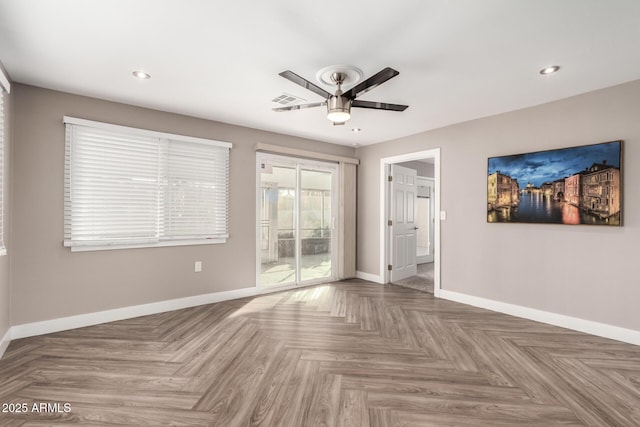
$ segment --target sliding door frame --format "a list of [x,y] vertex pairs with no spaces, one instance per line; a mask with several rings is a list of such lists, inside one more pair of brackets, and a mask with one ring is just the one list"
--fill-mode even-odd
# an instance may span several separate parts
[[[339,273],[339,246],[340,208],[339,204],[340,198],[340,168],[337,163],[259,152],[256,155],[256,272],[256,287],[262,292],[269,292],[336,281]],[[296,190],[294,219],[295,235],[295,259],[296,277],[294,282],[281,285],[262,285],[261,280],[261,271],[262,267],[261,258],[261,212],[262,208],[261,197],[261,167],[266,161],[275,166],[292,167],[296,169]],[[332,215],[331,240],[331,277],[301,281],[301,241],[302,237],[300,232],[301,170],[316,170],[324,172],[330,172],[332,176],[331,187],[331,211]]]

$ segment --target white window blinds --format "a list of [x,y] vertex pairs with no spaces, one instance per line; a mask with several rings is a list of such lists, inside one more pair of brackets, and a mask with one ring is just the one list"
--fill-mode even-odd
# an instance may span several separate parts
[[232,144],[221,142],[123,127],[65,117],[66,129],[65,200],[65,246],[71,246],[73,250],[216,243],[225,242],[228,237],[229,150]]
[[227,238],[228,234],[227,230],[228,218],[228,158],[229,150],[202,144],[169,140],[162,143],[161,164],[167,168],[162,171],[162,180],[164,203],[162,235],[169,239]]

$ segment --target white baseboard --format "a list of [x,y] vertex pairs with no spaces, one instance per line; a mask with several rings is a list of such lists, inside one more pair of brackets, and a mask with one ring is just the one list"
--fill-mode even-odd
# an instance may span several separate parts
[[482,298],[450,291],[441,290],[439,296],[441,298],[514,316],[557,326],[602,337],[620,341],[636,345],[640,345],[640,331],[633,330],[563,315],[511,304]]
[[256,287],[226,291],[194,296],[164,301],[109,310],[31,323],[13,326],[7,333],[10,339],[16,339],[73,329],[126,319],[202,305],[257,295],[259,291]]
[[11,341],[12,337],[12,330],[10,327],[6,332],[4,336],[0,339],[0,359],[1,359],[9,345]]
[[[235,290],[219,292],[115,309],[19,325],[11,327],[0,340],[0,359],[9,345],[11,340],[89,326],[126,319],[230,300],[258,295],[266,292],[254,287]],[[525,307],[445,290],[440,290],[440,298],[511,315],[620,341],[640,346],[640,331],[633,330]],[[379,276],[361,272],[357,272],[357,278],[378,283],[383,283]]]
[[374,282],[379,284],[383,284],[383,279],[378,275],[376,275],[359,271],[356,272],[356,277],[360,279],[369,281]]

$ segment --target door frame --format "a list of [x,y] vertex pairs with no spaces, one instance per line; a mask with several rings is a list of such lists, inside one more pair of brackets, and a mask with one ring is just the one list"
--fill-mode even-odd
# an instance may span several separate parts
[[441,194],[440,175],[440,148],[414,152],[383,158],[380,159],[380,181],[379,185],[380,195],[380,215],[379,242],[380,254],[379,258],[380,262],[380,276],[383,284],[389,283],[390,278],[390,274],[386,267],[390,264],[390,254],[391,256],[388,220],[390,217],[390,187],[388,179],[391,164],[400,163],[415,160],[430,158],[434,158],[434,186],[435,190],[434,205],[434,213],[436,217],[434,229],[434,296],[439,297],[441,288],[440,279],[441,250],[440,239],[441,218],[440,209]]
[[[340,178],[340,169],[336,163],[332,162],[270,153],[256,152],[256,185],[255,189],[256,199],[256,215],[255,219],[256,233],[255,249],[256,257],[256,286],[261,293],[265,293],[325,283],[337,280],[338,274],[338,255],[339,247],[338,243],[339,227],[339,204],[340,190],[339,186]],[[296,233],[295,261],[296,265],[296,281],[287,284],[266,286],[261,283],[261,227],[260,223],[261,211],[261,178],[260,173],[261,163],[266,160],[270,160],[277,164],[292,166],[296,168],[296,188],[300,187],[300,175],[298,171],[307,167],[311,169],[315,167],[321,170],[330,170],[332,174],[332,193],[331,202],[332,216],[331,253],[332,273],[331,277],[298,282],[297,278],[300,273],[300,236]],[[296,197],[294,220],[294,226],[297,230],[300,221],[298,217],[300,202],[300,197]]]

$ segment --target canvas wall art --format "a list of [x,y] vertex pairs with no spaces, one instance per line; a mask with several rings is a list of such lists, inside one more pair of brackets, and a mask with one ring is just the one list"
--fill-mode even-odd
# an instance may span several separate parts
[[622,140],[603,143],[551,150],[488,158],[487,195],[487,222],[524,223],[549,223],[577,225],[582,224],[618,226],[622,225]]

